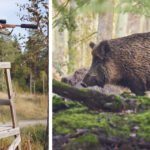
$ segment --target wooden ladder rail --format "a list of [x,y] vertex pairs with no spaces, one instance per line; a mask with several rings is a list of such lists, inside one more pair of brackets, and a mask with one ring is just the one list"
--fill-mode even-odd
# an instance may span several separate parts
[[[11,114],[12,120],[12,124],[14,129],[18,127],[16,114],[14,102],[14,97],[13,92],[11,79],[10,70],[11,67],[10,62],[0,62],[0,69],[4,69],[5,76],[7,85],[8,99],[10,100],[1,100],[0,103],[2,105],[10,105]],[[21,139],[20,135],[20,131],[16,133],[19,133],[19,134],[14,135],[15,137],[15,139],[11,145],[8,149],[9,150],[15,150],[13,149],[17,147],[17,150],[21,150],[21,145],[20,143]]]

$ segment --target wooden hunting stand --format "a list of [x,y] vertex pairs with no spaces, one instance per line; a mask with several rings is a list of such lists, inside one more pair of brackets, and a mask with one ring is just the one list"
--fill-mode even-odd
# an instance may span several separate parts
[[11,145],[9,146],[8,150],[15,150],[17,147],[17,150],[21,150],[21,146],[20,141],[21,143],[20,128],[18,126],[17,121],[15,108],[14,103],[14,99],[12,86],[11,79],[10,70],[11,66],[10,62],[0,62],[0,69],[4,69],[6,79],[8,95],[8,99],[0,99],[0,105],[6,105],[10,106],[11,115],[12,119],[12,126],[10,126],[0,125],[0,139],[12,136],[16,137],[15,138]]

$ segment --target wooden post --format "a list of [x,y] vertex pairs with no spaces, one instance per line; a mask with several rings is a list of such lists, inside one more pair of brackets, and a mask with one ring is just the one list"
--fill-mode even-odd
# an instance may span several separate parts
[[29,138],[27,142],[28,144],[28,149],[26,150],[32,150],[31,147],[30,136],[29,137]]
[[[16,113],[14,103],[14,99],[12,86],[10,72],[10,67],[9,69],[5,69],[5,73],[6,81],[7,85],[8,97],[10,101],[10,107],[12,120],[13,126],[13,128],[16,128],[18,126],[17,123]],[[20,143],[17,147],[17,150],[21,150],[21,146]],[[17,136],[14,137],[17,138]]]

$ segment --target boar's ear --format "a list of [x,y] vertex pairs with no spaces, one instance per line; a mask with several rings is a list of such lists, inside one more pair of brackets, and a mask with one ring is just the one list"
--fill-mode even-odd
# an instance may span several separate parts
[[102,41],[96,49],[95,48],[94,54],[100,58],[102,60],[104,60],[105,59],[107,55],[110,50],[110,48],[107,41]]
[[93,49],[95,45],[95,43],[91,42],[90,42],[89,46]]

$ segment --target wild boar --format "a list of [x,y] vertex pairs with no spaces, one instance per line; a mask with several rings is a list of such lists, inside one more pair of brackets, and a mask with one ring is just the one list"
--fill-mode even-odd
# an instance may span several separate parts
[[[63,77],[62,77],[61,81],[65,83],[69,84],[74,87],[78,88],[82,87],[82,81],[84,78],[89,69],[90,68],[83,68],[76,70],[73,74]],[[109,94],[118,95],[124,92],[130,92],[130,90],[126,88],[122,88],[124,87],[114,85],[106,84],[104,88],[97,86],[87,87],[90,89],[96,90],[100,92],[105,94]]]
[[77,70],[74,72],[74,73],[68,76],[65,76],[61,78],[62,83],[63,82],[71,85],[74,86],[83,80],[84,76],[85,76],[89,69],[90,68],[82,68]]
[[102,87],[106,84],[110,84],[119,85],[130,88],[130,90],[134,93],[138,95],[144,95],[145,91],[146,91],[150,90],[150,32],[146,33],[143,33],[135,34],[128,36],[120,38],[109,40],[107,40],[103,41],[96,45],[94,43],[90,43],[90,47],[92,48],[92,55],[93,57],[91,66],[88,72],[85,76],[83,80],[83,85],[86,86],[92,86],[97,85],[101,87]]

